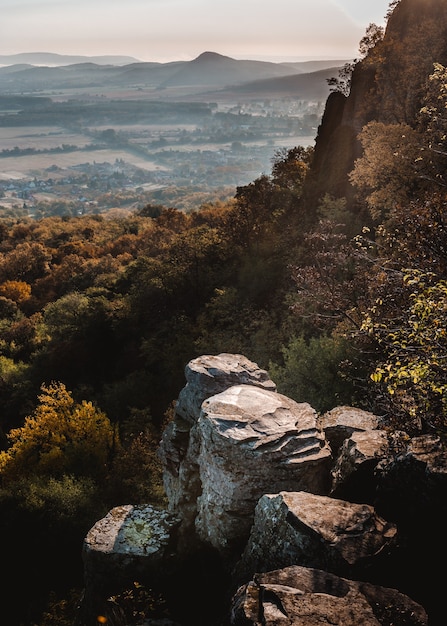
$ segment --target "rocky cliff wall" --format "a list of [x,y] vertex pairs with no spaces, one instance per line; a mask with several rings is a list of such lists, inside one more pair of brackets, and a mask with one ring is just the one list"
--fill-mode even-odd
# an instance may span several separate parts
[[352,77],[350,95],[346,97],[340,93],[334,93],[329,96],[316,139],[314,162],[305,188],[307,202],[314,205],[327,193],[335,197],[347,197],[350,208],[355,208],[355,193],[347,177],[353,167],[355,159],[362,155],[357,137],[364,125],[373,120],[385,123],[405,122],[412,126],[416,124],[416,117],[421,105],[427,79],[432,72],[434,63],[447,64],[447,0],[401,0],[389,19],[384,38],[365,58],[356,64]]

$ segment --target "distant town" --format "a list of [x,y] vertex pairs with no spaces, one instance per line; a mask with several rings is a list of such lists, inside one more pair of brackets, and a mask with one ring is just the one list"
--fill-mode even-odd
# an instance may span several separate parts
[[[322,112],[322,103],[287,103],[281,111],[276,103],[263,102],[224,112],[217,111],[198,124],[187,124],[122,126],[100,130],[78,128],[78,145],[64,143],[64,130],[46,134],[39,128],[18,133],[14,138],[20,145],[0,150],[0,206],[4,214],[39,216],[102,212],[115,208],[135,210],[149,203],[171,204],[189,211],[206,201],[223,200],[234,195],[236,187],[247,184],[261,174],[269,172],[276,151],[298,145],[309,145],[313,142]],[[38,142],[39,136],[43,144],[48,137],[63,142],[55,147],[30,148],[26,141]]]

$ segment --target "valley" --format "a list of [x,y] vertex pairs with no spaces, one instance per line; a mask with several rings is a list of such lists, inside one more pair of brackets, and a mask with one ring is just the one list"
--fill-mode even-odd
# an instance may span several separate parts
[[313,64],[277,64],[252,61],[237,61],[211,53],[205,53],[195,61],[163,64],[131,64],[124,66],[104,66],[88,63],[59,67],[16,65],[0,68],[0,212],[5,215],[21,216],[74,215],[118,210],[128,212],[150,204],[162,204],[190,211],[207,202],[224,201],[234,196],[236,188],[270,172],[272,160],[278,152],[299,145],[313,145],[329,89],[326,78],[335,75],[336,69],[318,61]]

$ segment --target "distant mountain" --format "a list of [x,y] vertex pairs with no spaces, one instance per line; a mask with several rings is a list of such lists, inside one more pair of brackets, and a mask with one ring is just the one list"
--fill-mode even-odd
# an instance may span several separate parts
[[[232,93],[236,89],[259,96],[265,93],[270,98],[275,91],[308,100],[306,94],[310,94],[312,100],[325,98],[329,92],[325,78],[336,76],[338,67],[329,66],[329,61],[321,61],[298,63],[278,63],[248,60],[238,60],[212,52],[205,52],[191,61],[181,61],[165,63],[149,62],[136,62],[123,65],[95,63],[84,57],[81,63],[52,66],[46,65],[35,65],[23,62],[24,55],[16,55],[17,64],[0,67],[0,89],[4,95],[11,95],[37,92],[44,95],[53,91],[84,89],[94,89],[98,92],[108,93],[113,90],[145,90],[145,97],[156,97],[160,99],[167,97],[207,94],[225,89]],[[318,68],[325,67],[317,72],[312,71],[316,63]],[[280,81],[290,76],[288,83]]]
[[342,67],[347,63],[353,61],[353,59],[336,60],[330,59],[332,60],[316,60],[297,62],[283,62],[282,65],[294,68],[297,73],[305,73],[314,72],[335,67]]
[[0,65],[14,65],[19,64],[40,65],[51,66],[55,67],[75,64],[87,62],[91,62],[100,65],[124,65],[139,62],[136,58],[128,56],[120,56],[108,55],[98,56],[62,55],[54,53],[38,52],[33,53],[22,53],[11,55],[0,55]]
[[292,75],[249,82],[243,84],[227,90],[235,95],[242,94],[246,97],[257,98],[271,98],[273,94],[277,97],[295,97],[303,100],[314,101],[325,101],[331,91],[326,80],[337,75],[339,67],[331,67],[319,71]]
[[285,76],[294,72],[294,69],[282,64],[250,60],[238,60],[212,52],[204,52],[195,59],[182,65],[176,73],[163,83],[163,87],[190,85],[224,86],[271,77]]

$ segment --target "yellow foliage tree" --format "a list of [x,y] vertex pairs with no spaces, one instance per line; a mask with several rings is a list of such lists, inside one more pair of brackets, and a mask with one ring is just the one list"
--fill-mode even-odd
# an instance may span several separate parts
[[31,296],[31,287],[28,283],[23,281],[8,280],[0,284],[0,295],[19,304],[28,300]]
[[385,321],[379,316],[383,302],[377,301],[375,307],[364,316],[363,330],[374,336],[384,350],[386,359],[377,366],[371,377],[373,381],[382,385],[391,398],[396,397],[394,406],[400,405],[420,431],[428,425],[445,431],[447,424],[447,378],[446,373],[447,351],[447,334],[446,330],[447,310],[447,282],[443,280],[436,280],[433,274],[414,270],[407,270],[403,280],[404,285],[411,290],[409,309],[402,312],[400,323]]
[[60,476],[67,474],[100,478],[105,474],[110,453],[116,442],[114,428],[105,414],[93,406],[91,402],[83,401],[77,404],[63,383],[53,382],[49,386],[41,385],[42,393],[39,397],[39,404],[31,416],[26,417],[23,427],[11,430],[7,436],[11,444],[10,448],[0,453],[0,477],[6,483],[31,475]]

